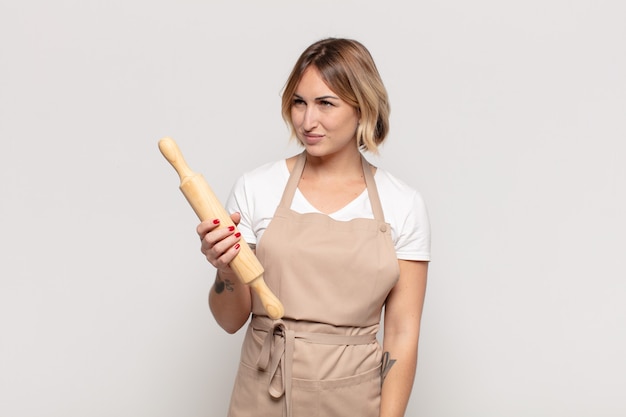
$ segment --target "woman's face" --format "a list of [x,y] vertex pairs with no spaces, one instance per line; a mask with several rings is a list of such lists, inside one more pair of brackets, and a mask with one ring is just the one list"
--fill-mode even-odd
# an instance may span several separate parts
[[304,72],[301,79],[296,88],[291,108],[291,117],[297,137],[304,146],[309,154],[313,156],[326,156],[348,151],[351,152],[358,151],[356,140],[356,132],[359,120],[359,115],[356,109],[344,101],[326,85],[315,67],[309,67]]

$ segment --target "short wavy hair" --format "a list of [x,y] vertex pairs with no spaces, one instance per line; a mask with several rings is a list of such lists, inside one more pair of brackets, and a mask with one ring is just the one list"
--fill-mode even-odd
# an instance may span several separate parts
[[297,61],[284,87],[282,97],[282,116],[291,131],[292,138],[296,136],[291,114],[295,91],[306,69],[312,66],[316,68],[324,81],[341,99],[358,110],[359,114],[359,124],[356,135],[357,145],[360,149],[376,153],[380,144],[386,139],[389,129],[389,120],[390,108],[388,95],[374,61],[368,50],[360,43],[354,40],[339,38],[326,38],[312,44],[303,52]]

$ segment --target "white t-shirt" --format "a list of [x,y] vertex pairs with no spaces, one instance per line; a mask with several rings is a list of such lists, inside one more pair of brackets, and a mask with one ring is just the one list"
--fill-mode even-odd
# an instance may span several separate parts
[[[421,194],[383,169],[377,168],[374,176],[386,222],[391,225],[391,233],[398,259],[425,261],[430,261],[430,228],[427,210]],[[229,213],[239,212],[242,216],[238,228],[246,242],[253,244],[258,243],[270,222],[281,199],[290,174],[284,159],[263,165],[241,176],[236,182],[227,201],[226,208]],[[374,218],[369,199],[367,189],[362,194],[339,210],[328,215],[334,219],[340,221],[348,221],[355,218]],[[297,189],[290,209],[300,213],[319,212]]]

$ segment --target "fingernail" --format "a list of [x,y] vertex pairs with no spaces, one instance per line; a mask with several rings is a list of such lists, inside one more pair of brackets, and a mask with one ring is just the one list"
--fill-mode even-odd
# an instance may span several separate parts
[[239,249],[240,248],[240,244],[238,242],[234,247],[235,249]]
[[239,233],[238,231],[235,235],[236,238],[239,238],[241,235],[240,231]]
[[213,224],[219,224],[220,222],[220,220],[218,219],[214,219],[213,222]]
[[235,229],[235,227],[233,226],[229,226],[228,229],[230,231],[234,231]]

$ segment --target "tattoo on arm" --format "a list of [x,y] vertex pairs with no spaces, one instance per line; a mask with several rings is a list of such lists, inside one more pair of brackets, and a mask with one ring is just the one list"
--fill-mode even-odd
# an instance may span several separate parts
[[234,291],[234,283],[230,280],[229,279],[223,280],[218,274],[214,285],[215,291],[217,294],[221,294],[225,289],[230,292]]
[[386,351],[383,353],[381,369],[381,387],[388,373],[393,365],[395,364],[396,360],[394,359],[390,359],[389,353],[390,352]]
[[[218,295],[219,294],[223,293],[225,289],[226,290],[233,293],[234,289],[235,283],[228,279],[224,280],[217,274],[214,286],[215,291]],[[256,244],[248,244],[248,245],[254,252],[256,249]]]

